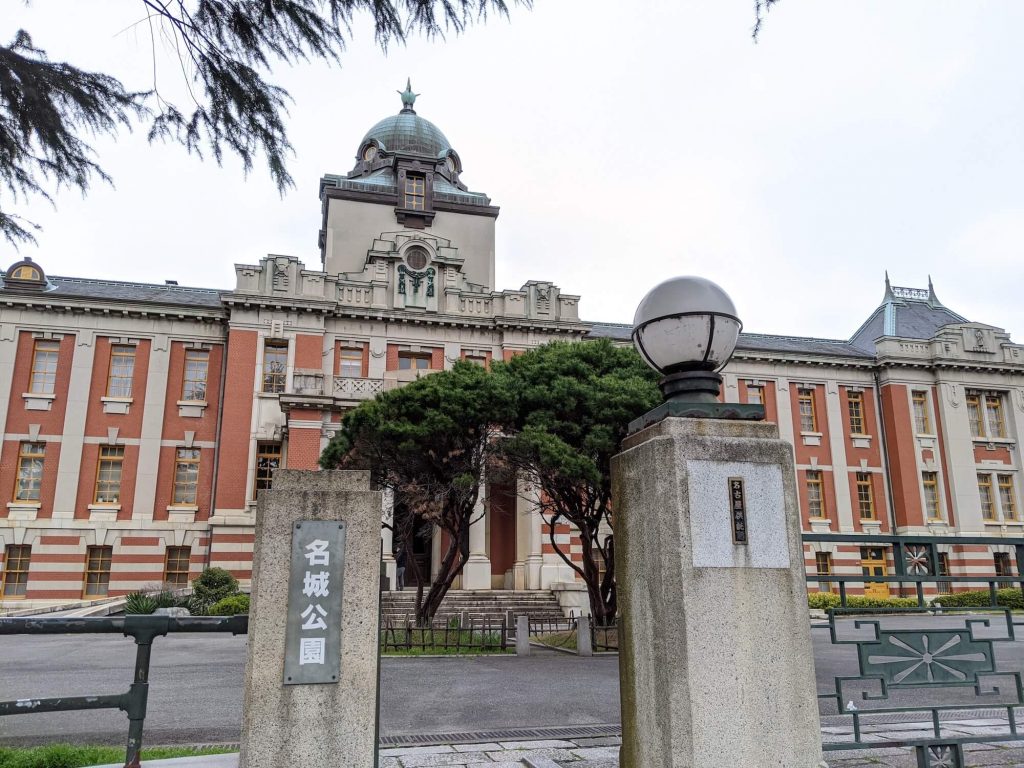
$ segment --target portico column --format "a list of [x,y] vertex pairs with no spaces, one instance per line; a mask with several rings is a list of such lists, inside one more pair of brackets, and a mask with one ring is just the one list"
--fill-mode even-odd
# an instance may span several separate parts
[[532,523],[532,516],[533,506],[529,501],[530,485],[523,477],[517,477],[515,481],[515,556],[513,568],[513,590],[527,589],[526,560],[530,550],[530,527]]
[[[393,528],[381,526],[382,556],[385,567],[385,571],[390,590],[396,589],[397,564],[393,552]],[[382,521],[389,526],[394,526],[394,494],[392,489],[387,488],[383,490],[382,509]]]
[[[543,520],[539,510],[539,506],[535,503],[529,503],[528,520],[528,554],[526,558],[526,588],[534,590],[541,589],[541,574],[543,562],[542,544],[543,540],[542,526]],[[536,500],[537,488],[531,485],[530,490],[530,497]]]
[[469,590],[488,590],[492,588],[491,579],[491,564],[487,554],[487,517],[489,513],[486,502],[486,480],[482,478],[475,507],[473,513],[469,533],[469,557],[464,567],[462,575],[462,588]]

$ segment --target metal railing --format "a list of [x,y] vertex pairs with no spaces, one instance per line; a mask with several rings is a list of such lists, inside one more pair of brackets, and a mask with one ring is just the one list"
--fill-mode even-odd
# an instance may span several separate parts
[[410,620],[399,622],[388,620],[382,624],[379,635],[381,652],[418,652],[422,654],[472,653],[503,653],[509,651],[509,627],[506,621],[471,621],[464,624],[457,618],[447,621],[436,621],[425,627],[418,627]]
[[[828,686],[818,692],[825,735],[825,751],[913,747],[919,768],[964,768],[964,744],[1024,741],[1020,720],[1024,712],[1024,679],[1014,658],[1024,652],[1024,618],[1010,608],[1020,606],[1022,592],[998,593],[1001,584],[1011,579],[1024,588],[1024,577],[996,572],[994,547],[1013,548],[1018,574],[1024,558],[1024,538],[991,537],[806,534],[802,540],[884,550],[863,565],[867,573],[808,573],[807,582],[823,586],[825,594],[838,587],[837,605],[827,608],[827,622],[812,623],[812,631],[827,632],[834,647],[848,649]],[[972,571],[987,567],[977,548],[984,544],[992,553],[991,572],[952,577],[944,572],[941,549],[956,555],[956,547],[970,548]],[[883,595],[850,595],[850,591],[872,592],[871,585],[893,585],[900,596],[909,591],[909,606],[886,604]],[[970,595],[969,605],[954,605],[967,586]],[[985,724],[972,731],[971,721]]]
[[144,725],[147,709],[150,663],[153,641],[172,632],[208,633],[229,632],[234,635],[246,634],[248,629],[248,615],[224,617],[182,617],[138,615],[119,617],[77,618],[0,618],[0,635],[105,633],[118,634],[134,638],[137,648],[133,682],[126,693],[48,698],[29,698],[0,702],[0,716],[47,712],[102,709],[117,709],[126,713],[130,723],[126,749],[125,768],[139,768]]

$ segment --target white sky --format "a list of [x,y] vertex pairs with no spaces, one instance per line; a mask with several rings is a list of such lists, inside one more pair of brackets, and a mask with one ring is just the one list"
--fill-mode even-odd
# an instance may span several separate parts
[[[859,0],[784,0],[771,12],[758,45],[750,41],[754,0],[535,0],[534,10],[519,9],[446,41],[416,40],[383,54],[361,23],[340,69],[319,64],[278,70],[278,79],[294,96],[289,129],[297,154],[289,166],[298,186],[281,198],[261,165],[246,179],[236,161],[202,162],[175,145],[147,146],[144,129],[94,143],[117,188],[95,186],[87,197],[63,190],[54,210],[43,200],[15,209],[44,225],[37,245],[20,249],[54,274],[232,288],[234,263],[254,263],[265,253],[292,254],[318,269],[319,176],[350,171],[359,141],[371,124],[401,108],[396,92],[411,74],[419,114],[440,126],[464,161],[463,181],[498,204],[497,287],[516,288],[529,279],[547,279],[580,296],[584,319],[629,323],[640,297],[654,284],[677,274],[699,274],[717,281],[733,296],[747,331],[847,338],[881,300],[886,268],[895,285],[924,287],[930,273],[943,303],[971,319],[1004,327],[1024,342],[1024,46],[1024,4],[1015,0]],[[0,40],[23,26],[52,57],[114,74],[135,89],[151,87],[150,41],[144,28],[118,33],[143,15],[141,2],[38,0],[28,7],[6,0],[0,20]],[[180,91],[180,76],[164,65],[159,82],[171,94]],[[11,263],[20,255],[1,243]]]

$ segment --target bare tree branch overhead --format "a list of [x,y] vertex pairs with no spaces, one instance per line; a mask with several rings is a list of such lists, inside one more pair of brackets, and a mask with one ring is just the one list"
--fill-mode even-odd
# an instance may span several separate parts
[[[292,152],[285,125],[289,93],[273,81],[273,66],[312,60],[340,63],[356,17],[368,13],[373,19],[375,41],[383,48],[417,33],[433,38],[461,32],[472,22],[485,20],[492,13],[508,16],[507,0],[140,0],[143,14],[136,26],[149,30],[154,60],[154,83],[148,91],[131,91],[115,76],[80,69],[69,63],[51,61],[26,30],[19,30],[9,44],[0,46],[0,234],[13,245],[34,241],[38,226],[12,210],[36,194],[52,202],[52,190],[65,186],[87,192],[93,180],[112,181],[97,161],[90,139],[146,124],[149,140],[173,140],[199,156],[209,154],[220,163],[227,152],[240,158],[247,173],[262,156],[279,192],[294,186],[286,164]],[[155,78],[157,40],[176,52],[190,103],[175,103],[163,97]],[[511,0],[528,8],[533,0]]]
[[[35,241],[37,225],[12,210],[36,194],[53,203],[52,190],[67,186],[86,193],[94,180],[113,182],[98,162],[90,140],[141,124],[146,126],[148,139],[176,142],[198,157],[211,156],[220,164],[226,153],[239,157],[247,174],[262,157],[279,193],[294,185],[287,164],[293,152],[286,125],[290,94],[275,82],[274,67],[308,61],[340,63],[358,16],[372,16],[375,42],[384,50],[416,33],[432,39],[463,32],[471,23],[486,20],[492,13],[507,17],[510,5],[532,6],[532,0],[138,0],[142,14],[130,27],[149,31],[153,81],[148,90],[132,91],[112,74],[82,70],[70,63],[51,61],[26,30],[18,30],[10,44],[0,46],[0,235],[13,245]],[[184,103],[166,98],[157,81],[157,42],[177,58],[177,69],[186,87]],[[779,0],[755,0],[754,41],[758,38],[765,16]]]

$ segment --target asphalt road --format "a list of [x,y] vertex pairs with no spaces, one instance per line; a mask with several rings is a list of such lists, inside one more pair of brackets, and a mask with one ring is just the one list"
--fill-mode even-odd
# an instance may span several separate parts
[[[504,728],[606,724],[619,722],[618,659],[614,656],[583,658],[548,652],[527,657],[423,658],[386,658],[382,665],[381,734],[392,735],[468,732]],[[155,641],[146,734],[147,744],[235,742],[239,739],[245,638],[204,635],[175,635]],[[135,649],[131,640],[109,635],[0,636],[0,700],[30,697],[116,693],[126,690],[131,680]],[[127,718],[117,710],[19,715],[0,718],[0,744],[39,743],[57,740],[121,744],[127,732]],[[819,692],[832,690],[836,676],[857,674],[855,646],[834,646],[827,630],[817,629],[812,632]],[[1024,642],[997,643],[1000,670],[1024,671]],[[904,627],[941,628],[941,619],[908,619]],[[945,691],[943,700],[952,703],[973,690]],[[827,702],[821,709],[827,715],[836,711]],[[989,707],[1001,699],[995,695],[986,700]]]

